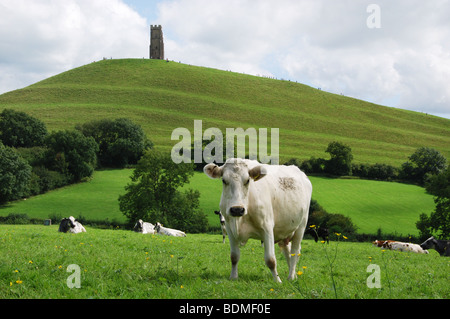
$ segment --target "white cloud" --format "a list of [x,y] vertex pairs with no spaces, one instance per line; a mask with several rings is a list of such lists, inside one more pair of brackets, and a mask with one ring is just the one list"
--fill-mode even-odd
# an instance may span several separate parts
[[31,1],[17,0],[0,0],[0,93],[28,85],[47,77],[84,64],[107,57],[119,58],[126,57],[148,57],[149,31],[146,20],[119,0],[85,0],[77,1],[73,0],[57,1],[35,0]]
[[390,102],[394,106],[450,117],[450,86],[446,83],[450,77],[450,8],[450,0],[434,0],[425,2],[416,0],[376,0],[381,10],[381,29],[371,29],[367,27],[368,7],[374,0],[357,1],[347,0],[334,1],[320,0],[311,1],[287,0],[274,1],[268,0],[232,0],[228,1],[212,0],[176,0],[168,2],[164,1],[159,6],[161,23],[166,35],[166,56],[188,63],[255,74],[274,74],[279,77],[287,77],[331,92],[344,94],[382,104]]

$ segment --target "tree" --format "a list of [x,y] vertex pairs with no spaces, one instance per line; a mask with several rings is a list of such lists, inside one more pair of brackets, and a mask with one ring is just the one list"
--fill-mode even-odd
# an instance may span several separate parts
[[96,166],[97,159],[96,154],[98,150],[98,145],[92,137],[86,137],[78,131],[70,131],[66,130],[54,132],[48,135],[45,141],[45,143],[48,149],[46,155],[47,166],[49,169],[57,171],[66,175],[73,182],[79,181],[83,178],[91,176]]
[[181,230],[189,229],[190,232],[198,232],[206,230],[207,223],[205,215],[199,209],[199,193],[190,190],[182,192],[178,190],[180,187],[189,182],[189,178],[194,175],[193,165],[184,163],[176,164],[172,161],[170,154],[164,154],[154,150],[147,150],[139,161],[131,177],[132,182],[125,187],[126,194],[119,196],[119,208],[132,223],[139,219],[147,220],[154,223],[159,222],[170,227],[176,227]]
[[7,147],[0,143],[0,203],[5,203],[8,201],[18,199],[27,194],[29,182],[31,177],[31,168],[26,161],[21,158],[12,148]]
[[2,141],[4,145],[12,147],[30,147],[42,145],[47,134],[47,130],[45,124],[41,121],[23,112],[20,112],[9,109],[4,109],[0,115],[0,141]]
[[435,197],[436,209],[428,216],[424,213],[420,214],[419,221],[416,222],[416,226],[419,231],[421,240],[424,240],[428,238],[432,235],[434,235],[438,238],[443,239],[450,239],[450,198],[442,197]]
[[352,175],[352,165],[351,165],[353,158],[350,147],[346,145],[339,142],[334,141],[329,144],[325,152],[330,154],[331,158],[325,162],[325,171],[330,174],[342,176],[343,175]]
[[437,237],[443,239],[450,239],[450,166],[446,170],[437,175],[433,175],[428,181],[426,187],[427,191],[436,196],[435,198],[436,208],[428,217],[425,213],[420,214],[419,221],[416,222],[416,226],[419,231],[421,239],[424,240],[434,234]]
[[152,148],[153,144],[147,138],[141,127],[130,120],[125,118],[120,118],[115,120],[105,119],[89,122],[77,127],[85,136],[93,137],[99,146],[98,155],[99,165],[107,167],[124,167],[129,164],[136,164],[146,149]]
[[426,176],[438,174],[446,167],[446,158],[438,151],[434,149],[426,147],[422,147],[418,149],[408,158],[410,160],[402,164],[400,177],[404,179],[412,180],[419,183],[419,184],[423,185],[426,180]]
[[443,171],[439,174],[430,176],[430,178],[426,181],[426,185],[425,187],[426,189],[429,193],[439,197],[445,197],[450,198],[450,166],[445,170]]

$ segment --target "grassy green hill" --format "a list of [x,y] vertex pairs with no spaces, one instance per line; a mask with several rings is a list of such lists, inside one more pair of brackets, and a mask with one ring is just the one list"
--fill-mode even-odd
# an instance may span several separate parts
[[[433,197],[425,193],[425,189],[412,185],[362,180],[331,179],[319,177],[310,177],[313,187],[313,196],[329,213],[338,213],[351,217],[353,222],[359,227],[358,232],[375,234],[380,227],[384,233],[410,234],[414,235],[418,234],[415,224],[421,212],[430,213],[434,208]],[[127,218],[119,211],[118,196],[125,193],[124,187],[130,180],[131,170],[106,170],[95,172],[93,178],[88,182],[66,187],[24,200],[17,201],[0,208],[0,216],[6,216],[11,213],[26,213],[29,217],[46,218],[52,214],[77,217],[81,215],[90,220],[104,220],[125,222]],[[200,201],[201,209],[207,214],[210,225],[219,226],[219,220],[213,212],[218,209],[222,188],[220,181],[210,179],[202,173],[196,173],[191,179],[190,184],[184,187],[199,190],[201,194]]]
[[177,127],[187,127],[193,134],[193,123],[194,119],[203,120],[203,128],[218,127],[225,133],[225,128],[280,128],[280,158],[282,162],[293,157],[303,159],[313,156],[326,157],[325,149],[330,141],[339,140],[351,146],[357,163],[383,163],[399,165],[420,146],[434,147],[450,159],[450,120],[424,114],[382,106],[343,96],[324,92],[301,84],[170,62],[144,59],[125,59],[95,62],[60,74],[25,88],[0,95],[0,109],[9,108],[24,111],[44,121],[50,130],[72,128],[76,125],[93,119],[127,117],[140,124],[158,148],[170,150],[177,141],[171,141],[171,133]]

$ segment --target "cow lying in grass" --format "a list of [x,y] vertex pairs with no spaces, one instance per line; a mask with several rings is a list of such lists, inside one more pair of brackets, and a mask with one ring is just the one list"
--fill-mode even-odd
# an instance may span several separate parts
[[86,232],[86,230],[81,223],[80,223],[72,216],[68,217],[70,218],[63,218],[60,223],[59,229],[58,230],[59,232],[63,232],[65,233],[69,231],[71,233],[77,233]]
[[403,252],[412,252],[417,253],[428,254],[429,252],[428,251],[423,249],[420,245],[417,244],[407,243],[395,241],[390,240],[382,241],[375,240],[373,243],[374,246],[385,248],[392,250],[395,250]]
[[438,240],[433,237],[431,237],[428,239],[420,245],[423,249],[434,249],[442,256],[450,256],[450,241],[448,240]]
[[186,235],[184,232],[177,230],[169,228],[163,227],[158,221],[154,227],[154,230],[159,234],[169,236],[182,237],[186,237]]
[[146,222],[143,222],[142,218],[141,220],[140,218],[133,228],[135,232],[139,232],[145,234],[155,234],[154,225],[150,223]]

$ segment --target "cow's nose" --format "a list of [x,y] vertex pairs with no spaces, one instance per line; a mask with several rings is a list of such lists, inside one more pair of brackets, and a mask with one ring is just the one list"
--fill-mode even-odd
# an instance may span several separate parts
[[244,207],[240,207],[239,206],[235,207],[231,207],[230,209],[230,212],[231,216],[235,217],[239,217],[243,216],[245,212],[245,208]]

